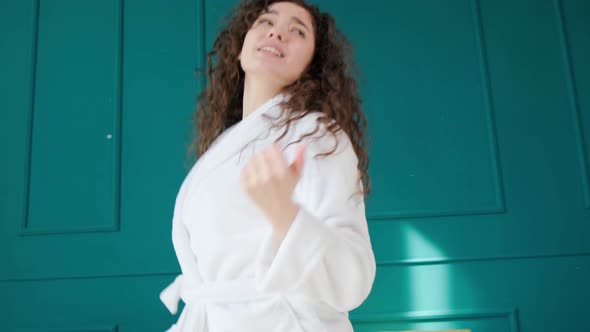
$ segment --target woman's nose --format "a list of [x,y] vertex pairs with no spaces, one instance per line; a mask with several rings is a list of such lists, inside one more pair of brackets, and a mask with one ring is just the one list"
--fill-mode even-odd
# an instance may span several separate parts
[[270,32],[269,36],[271,39],[276,37],[278,40],[282,41],[283,38],[282,38],[281,34],[273,32]]
[[276,38],[280,41],[283,41],[284,39],[284,34],[280,28],[275,25],[272,28],[269,32],[269,38]]

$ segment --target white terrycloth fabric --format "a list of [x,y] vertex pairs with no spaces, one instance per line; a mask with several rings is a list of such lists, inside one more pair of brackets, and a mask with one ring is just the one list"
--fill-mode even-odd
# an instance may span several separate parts
[[[289,97],[279,94],[266,102],[246,118],[224,131],[192,168],[181,186],[176,199],[172,227],[172,240],[182,272],[159,296],[172,314],[177,312],[180,298],[185,304],[179,320],[168,331],[178,332],[267,331],[296,332],[348,332],[353,331],[347,313],[361,304],[369,294],[375,277],[375,260],[369,236],[362,194],[353,195],[363,188],[358,181],[357,157],[347,135],[342,130],[335,137],[328,133],[320,139],[307,138],[302,141],[307,144],[303,172],[292,198],[301,207],[283,241],[274,238],[270,223],[241,188],[239,181],[240,170],[254,153],[272,144],[282,133],[282,129],[273,129],[265,116],[285,116],[279,103]],[[292,163],[298,143],[286,146],[315,128],[319,112],[313,112],[296,121],[279,143],[288,162]],[[319,153],[331,151],[337,139],[339,144],[335,153],[327,157],[311,158]],[[322,124],[319,132],[311,137],[324,135],[326,126]]]

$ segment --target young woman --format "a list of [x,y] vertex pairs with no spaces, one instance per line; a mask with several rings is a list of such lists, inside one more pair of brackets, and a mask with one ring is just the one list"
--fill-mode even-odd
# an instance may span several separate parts
[[181,186],[175,204],[172,226],[172,239],[182,272],[159,296],[174,315],[180,299],[186,304],[178,321],[168,331],[196,332],[247,331],[315,332],[353,331],[347,313],[361,304],[371,291],[376,268],[365,215],[364,198],[368,192],[368,158],[364,146],[365,118],[361,110],[355,81],[349,74],[349,55],[346,41],[335,27],[333,17],[302,1],[251,0],[242,2],[216,40],[208,58],[210,84],[200,96],[195,120],[199,135],[192,144],[200,156]]

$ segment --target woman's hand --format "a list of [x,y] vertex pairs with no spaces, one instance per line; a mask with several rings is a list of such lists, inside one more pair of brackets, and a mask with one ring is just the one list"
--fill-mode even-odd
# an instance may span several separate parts
[[284,158],[281,150],[277,144],[273,143],[271,146],[256,153],[246,164],[240,175],[240,181],[243,188],[255,203],[264,213],[268,218],[278,236],[282,239],[286,234],[290,226],[298,212],[299,206],[292,201],[292,196],[294,189],[300,178],[304,162],[305,145],[300,145],[297,149],[294,161],[290,166]]

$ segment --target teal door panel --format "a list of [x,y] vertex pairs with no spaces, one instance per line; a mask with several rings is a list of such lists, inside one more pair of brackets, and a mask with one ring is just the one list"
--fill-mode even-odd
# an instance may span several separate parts
[[190,137],[191,121],[198,82],[193,73],[198,61],[199,3],[192,1],[144,1],[126,0],[94,1],[0,1],[0,73],[0,122],[2,161],[0,182],[0,331],[162,331],[178,318],[170,315],[158,297],[160,291],[180,272],[171,243],[171,223],[174,198],[188,167],[183,160]]
[[[590,193],[590,61],[590,3],[585,0],[447,0],[343,1],[315,0],[321,9],[329,11],[351,42],[360,74],[359,85],[369,123],[372,193],[367,199],[367,216],[379,270],[368,301],[350,314],[356,331],[458,330],[485,331],[590,331]],[[162,331],[176,320],[157,299],[160,291],[179,271],[172,247],[170,229],[175,194],[188,169],[183,157],[190,138],[195,99],[205,80],[194,75],[194,68],[201,66],[225,16],[237,0],[209,1],[118,0],[83,2],[81,1],[0,2],[1,69],[0,148],[3,160],[0,176],[0,331]]]

